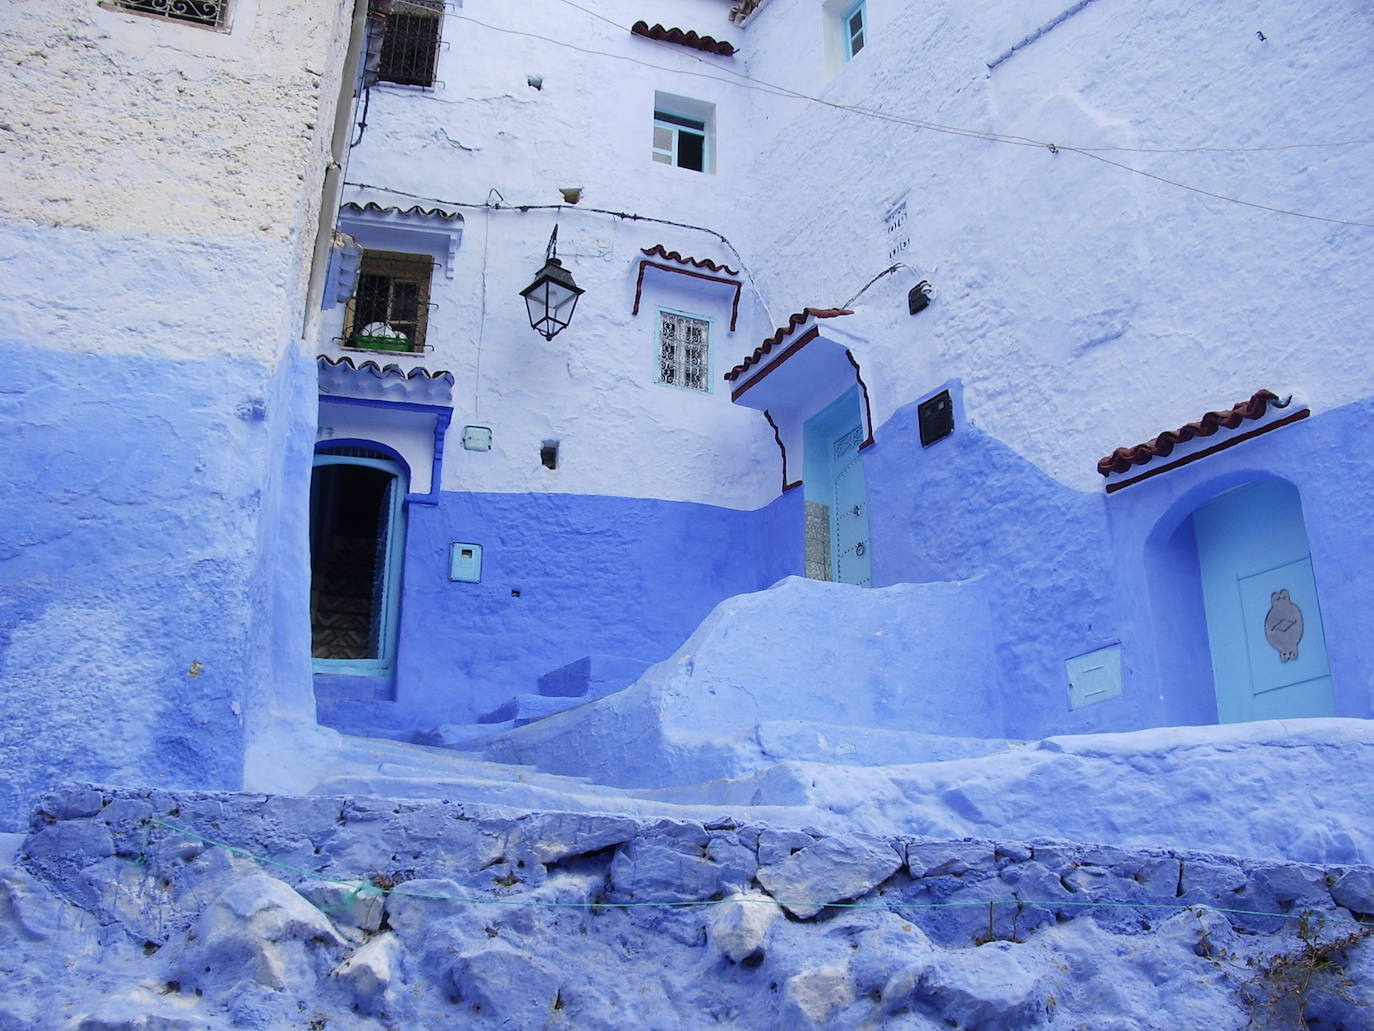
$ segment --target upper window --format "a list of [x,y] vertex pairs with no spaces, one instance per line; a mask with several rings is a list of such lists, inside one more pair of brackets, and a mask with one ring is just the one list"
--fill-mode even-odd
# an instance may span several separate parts
[[656,110],[654,120],[653,159],[658,162],[701,171],[705,169],[706,143],[706,128],[703,121],[676,115],[669,112]]
[[394,0],[387,16],[377,72],[379,80],[405,85],[428,87],[434,85],[443,11],[443,0]]
[[710,392],[710,321],[671,311],[660,310],[658,361],[658,382],[665,384],[703,392]]
[[865,43],[866,25],[866,14],[864,0],[859,0],[859,2],[848,8],[841,18],[841,40],[844,60],[848,61],[863,49]]
[[708,173],[714,172],[713,138],[714,134],[714,105],[704,102],[660,92],[655,92],[652,157],[655,162]]
[[211,28],[224,28],[229,0],[102,0],[102,6],[165,18]]
[[371,350],[414,352],[424,351],[433,260],[430,256],[371,250],[364,250],[360,263],[357,290],[347,306],[343,346]]

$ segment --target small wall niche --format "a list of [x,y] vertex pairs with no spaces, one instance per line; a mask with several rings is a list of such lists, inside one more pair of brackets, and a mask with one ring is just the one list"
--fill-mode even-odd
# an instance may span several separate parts
[[558,464],[559,440],[544,440],[541,445],[540,450],[540,461],[544,468],[551,470],[555,470]]

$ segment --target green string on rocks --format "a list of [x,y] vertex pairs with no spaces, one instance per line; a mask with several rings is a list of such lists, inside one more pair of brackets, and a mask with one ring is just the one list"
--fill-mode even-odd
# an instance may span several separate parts
[[[387,896],[476,905],[546,908],[589,909],[690,908],[742,903],[767,905],[791,908],[900,911],[905,910],[933,910],[989,907],[991,921],[994,906],[1064,908],[1104,908],[1207,912],[1297,921],[1304,919],[1305,913],[1280,913],[1194,903],[1188,904],[1079,900],[1040,900],[1012,898],[990,900],[941,902],[829,902],[810,900],[803,901],[749,896],[694,900],[659,900],[612,902],[571,902],[503,897],[474,897],[412,892],[398,886],[385,887],[368,878],[354,883],[269,858],[149,816],[143,822],[145,826],[144,853],[136,863],[145,863],[151,826],[158,826],[210,847],[220,848],[260,864],[295,873],[310,880],[351,889],[344,899],[333,905],[315,907],[325,914],[345,909],[360,899],[374,899]],[[1324,914],[1364,926],[1370,926],[1357,917],[1341,912]]]

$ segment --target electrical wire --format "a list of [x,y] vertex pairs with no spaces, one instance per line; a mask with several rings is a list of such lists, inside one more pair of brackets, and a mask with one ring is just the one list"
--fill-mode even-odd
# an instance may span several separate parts
[[896,262],[874,276],[852,297],[838,307],[848,309],[871,287],[881,279],[902,269],[906,269],[918,277],[924,278],[923,273],[918,269],[901,262]]
[[[1060,148],[1083,152],[1096,151],[1106,152],[1117,151],[1143,153],[1247,153],[1309,148],[1335,148],[1374,143],[1374,136],[1337,141],[1256,146],[1219,147],[1205,146],[1147,148],[1114,146],[1090,147],[1072,145]],[[720,66],[720,70],[743,81],[746,86],[765,87],[791,97],[874,117],[889,117],[887,113],[857,105],[839,104],[777,84],[758,79],[733,68]],[[1032,146],[1048,146],[1046,142],[1012,134],[994,133],[910,119],[911,123],[937,131],[967,132],[983,138]],[[624,32],[630,32],[628,28],[572,0],[558,0],[566,5],[584,12]],[[718,67],[697,54],[682,54],[712,68]],[[608,57],[624,57],[601,51],[588,51]],[[486,25],[496,31],[507,31],[494,26]],[[648,65],[660,70],[671,71],[656,65]]]
[[658,224],[697,231],[713,236],[727,247],[748,279],[756,298],[771,323],[772,317],[755,279],[741,253],[725,235],[715,229],[681,221],[609,209],[559,204],[522,204],[480,203],[451,200],[363,182],[345,180],[344,185],[362,189],[374,190],[450,208],[484,209],[521,212],[549,210],[560,212],[567,210],[611,216],[625,221]]
[[356,138],[349,144],[349,150],[357,147],[362,141],[368,124],[367,120],[370,104],[371,86],[366,86],[363,92],[363,107],[360,119],[357,124],[358,133]]
[[1189,192],[1239,205],[1269,212],[1338,225],[1374,229],[1374,223],[1336,218],[1291,210],[1221,194],[1174,180],[1106,157],[1098,153],[1060,146],[1059,150],[1068,150],[1121,169]]
[[[1128,172],[1180,189],[1221,201],[1268,212],[1332,224],[1374,229],[1374,223],[1313,214],[1247,200],[1195,186],[1100,156],[1110,151],[1177,153],[1203,152],[1208,153],[1254,152],[1270,148],[1102,148],[1060,144],[1010,134],[971,129],[892,114],[872,108],[838,103],[761,80],[753,79],[731,69],[724,69],[733,79],[707,72],[673,69],[625,55],[583,47],[542,34],[492,25],[467,15],[455,14],[457,18],[496,32],[535,39],[578,52],[627,62],[655,70],[725,82],[755,91],[816,104],[840,111],[943,134],[1008,145],[1049,149],[1052,153],[1069,152],[1093,158]],[[1341,147],[1374,142],[1362,138],[1352,140],[1283,145],[1273,149]],[[560,1],[623,29],[616,23],[569,0]]]
[[504,199],[499,190],[492,186],[488,193],[484,226],[482,265],[480,280],[479,322],[474,363],[473,388],[473,411],[475,420],[479,418],[480,404],[480,368],[485,325],[488,259],[488,248],[490,233],[490,214],[493,207],[492,198],[493,194],[499,199],[496,203]]

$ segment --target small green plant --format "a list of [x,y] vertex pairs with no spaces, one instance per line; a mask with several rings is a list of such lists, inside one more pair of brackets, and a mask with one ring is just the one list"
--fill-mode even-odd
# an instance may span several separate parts
[[1253,957],[1247,962],[1254,974],[1242,987],[1242,997],[1250,1013],[1249,1026],[1273,1031],[1290,1028],[1306,1031],[1313,1026],[1308,1022],[1313,1008],[1337,999],[1351,1006],[1363,1006],[1349,991],[1355,986],[1348,969],[1350,951],[1374,933],[1374,927],[1358,925],[1343,933],[1327,933],[1320,914],[1304,913],[1297,924],[1299,947],[1265,957]]

